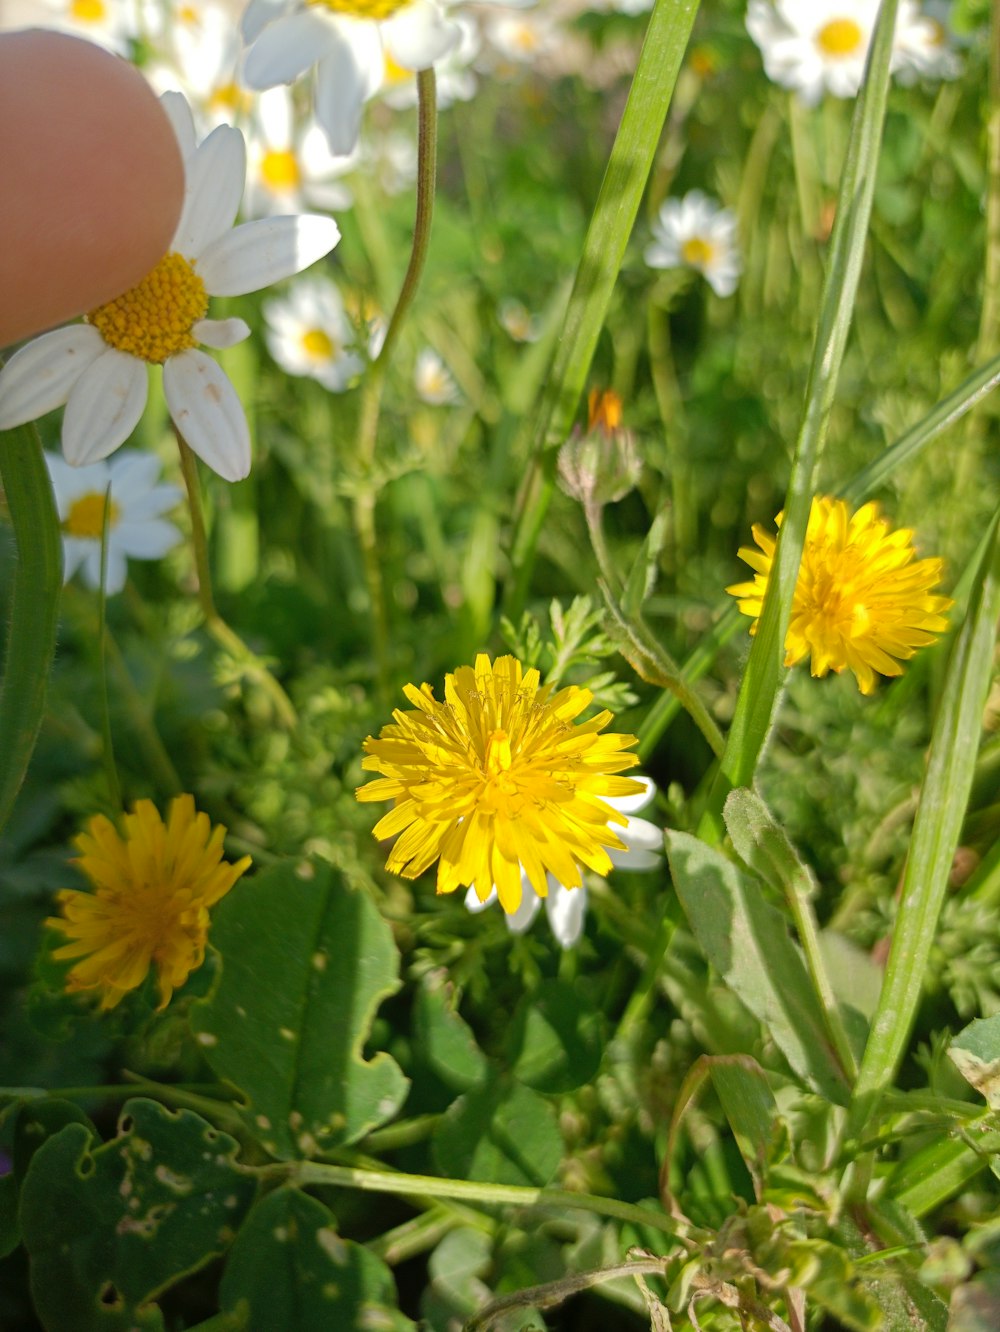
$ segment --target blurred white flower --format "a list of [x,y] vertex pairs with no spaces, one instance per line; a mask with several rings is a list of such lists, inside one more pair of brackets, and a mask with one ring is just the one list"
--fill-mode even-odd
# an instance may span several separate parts
[[362,141],[360,156],[361,167],[374,179],[380,189],[389,195],[395,195],[411,187],[416,178],[418,165],[417,145],[410,134],[395,129],[368,137]]
[[898,38],[901,61],[897,76],[901,84],[912,84],[920,78],[932,80],[958,78],[963,70],[962,60],[955,48],[958,39],[951,26],[951,5],[948,0],[926,0],[922,7],[921,21],[910,25]]
[[[658,826],[633,815],[651,803],[656,793],[656,786],[648,777],[640,776],[636,779],[644,784],[644,791],[631,796],[607,798],[605,802],[628,817],[624,829],[616,826],[615,833],[628,847],[624,852],[609,848],[608,854],[616,868],[635,871],[645,871],[657,868],[662,861],[663,833]],[[544,900],[551,930],[563,949],[575,946],[583,932],[587,903],[587,887],[565,888],[550,872],[547,876],[548,893]],[[513,933],[523,933],[530,927],[543,902],[522,871],[522,899],[517,911],[505,916],[508,928]],[[465,907],[474,914],[483,910],[498,899],[495,887],[485,901],[480,901],[474,887],[467,889]]]
[[352,347],[354,332],[346,314],[340,292],[332,281],[321,278],[302,279],[290,288],[287,296],[264,302],[263,312],[266,323],[265,338],[270,353],[276,362],[290,374],[315,378],[329,390],[335,392],[343,391],[364,368],[365,360]]
[[418,354],[414,374],[414,385],[419,397],[426,403],[436,406],[458,403],[462,398],[451,374],[438,354],[432,348],[425,348]]
[[736,289],[742,266],[737,247],[737,221],[733,212],[716,204],[699,190],[688,192],[681,200],[668,199],[663,203],[651,228],[653,239],[644,252],[645,261],[651,267],[661,269],[689,267],[701,273],[720,297],[728,296]]
[[[249,87],[260,90],[291,82],[310,69],[315,68],[314,114],[327,135],[331,153],[346,154],[357,144],[363,103],[377,92],[383,83],[386,56],[403,69],[418,70],[432,67],[461,41],[461,31],[452,13],[462,0],[335,0],[319,5],[306,0],[250,0],[242,20],[242,33],[248,48],[243,75]],[[492,4],[495,0],[479,0],[479,4]]]
[[651,10],[655,0],[590,0],[586,7],[590,10],[601,12],[615,12],[634,15]]
[[253,97],[239,84],[239,67],[242,54],[242,44],[228,8],[211,0],[171,0],[170,5],[153,4],[150,9],[148,22],[152,31],[157,18],[161,29],[157,44],[158,55],[144,72],[158,92],[177,91],[183,94],[192,106],[199,129],[207,133],[221,123],[232,124],[246,119],[252,107]]
[[322,130],[314,123],[296,128],[291,96],[286,88],[274,88],[259,97],[248,131],[247,182],[243,209],[248,216],[274,216],[297,212],[309,205],[329,211],[347,209],[354,203],[351,191],[341,178],[358,166],[358,153],[337,157],[331,155]]
[[506,298],[500,302],[497,313],[500,324],[513,340],[520,343],[532,343],[538,340],[541,332],[541,322],[538,316],[530,312],[522,302],[512,298]]
[[57,455],[46,452],[45,457],[52,482],[62,534],[65,582],[79,569],[91,588],[100,588],[101,542],[107,508],[107,542],[106,593],[113,594],[123,590],[127,573],[127,559],[159,559],[183,539],[179,530],[161,516],[180,501],[183,492],[172,484],[158,484],[161,473],[160,461],[155,455],[123,450],[112,460],[74,469]]
[[147,402],[149,364],[162,364],[164,392],[169,413],[188,445],[224,479],[235,482],[248,474],[251,462],[249,427],[236,391],[218,363],[197,348],[197,342],[213,348],[229,348],[249,336],[250,329],[241,318],[206,319],[210,296],[235,296],[260,289],[303,270],[330,251],[339,239],[339,228],[329,216],[275,217],[232,227],[243,195],[246,150],[240,131],[220,125],[198,146],[190,107],[179,93],[166,93],[161,100],[177,134],[187,175],[185,200],[170,251],[138,285],[87,314],[85,323],[68,325],[28,342],[0,371],[0,430],[22,424],[65,404],[61,438],[64,457],[75,467],[99,461],[121,446],[138,423]]
[[[454,47],[435,64],[437,105],[441,110],[455,103],[472,100],[477,87],[477,78],[471,67],[480,50],[481,38],[477,24],[466,15],[459,14],[454,21],[460,32],[460,38]],[[405,69],[386,54],[381,97],[389,106],[400,109],[416,106],[418,98],[415,71]]]
[[140,30],[135,6],[127,0],[41,0],[38,6],[39,13],[34,22],[40,27],[52,28],[85,38],[118,55],[128,58],[134,41],[138,38]]
[[[879,0],[772,0],[750,0],[746,20],[747,29],[761,52],[766,73],[772,81],[797,92],[803,104],[816,105],[825,91],[843,99],[855,96],[860,86],[873,30],[879,9]],[[909,44],[918,40],[925,23],[914,0],[900,0],[894,37],[893,70],[906,63],[905,52]]]
[[517,64],[529,65],[553,52],[559,43],[559,29],[553,16],[544,10],[521,13],[507,12],[489,16],[485,28],[487,40],[494,51],[507,61]]

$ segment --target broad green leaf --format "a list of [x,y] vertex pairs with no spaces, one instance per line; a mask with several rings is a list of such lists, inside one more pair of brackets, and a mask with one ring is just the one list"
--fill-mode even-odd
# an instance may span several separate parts
[[0,1259],[4,1258],[21,1243],[21,1235],[18,1217],[18,1181],[12,1172],[0,1177]]
[[319,861],[277,865],[243,884],[219,904],[210,939],[222,958],[219,983],[208,999],[192,1006],[192,1027],[214,1071],[237,1086],[247,1098],[246,1123],[268,1152],[280,1158],[308,1157],[355,1140],[394,1115],[405,1098],[408,1082],[393,1059],[383,1051],[367,1062],[361,1053],[379,1003],[398,989],[398,953],[390,930],[365,892],[349,886],[339,871]]
[[627,618],[636,618],[654,589],[659,570],[659,559],[670,531],[671,514],[665,509],[656,515],[630,572],[621,595],[621,609]]
[[763,1069],[749,1056],[708,1057],[713,1084],[753,1182],[758,1200],[766,1183],[766,1167],[778,1120],[778,1109]]
[[98,1135],[96,1129],[88,1117],[75,1103],[57,1098],[41,1098],[23,1102],[18,1106],[14,1123],[13,1166],[15,1175],[19,1181],[24,1179],[33,1156],[43,1143],[70,1123],[83,1124],[95,1139]]
[[948,1048],[948,1054],[963,1076],[986,1100],[992,1110],[1000,1109],[1000,1013],[989,1018],[976,1019],[959,1032]]
[[810,870],[802,861],[781,827],[776,823],[764,804],[750,789],[741,788],[731,792],[726,801],[724,812],[726,829],[741,860],[756,874],[784,897],[793,892],[808,899],[816,895],[817,886]]
[[134,1329],[162,1329],[162,1316],[152,1300],[180,1278],[202,1266],[228,1246],[255,1192],[255,1183],[235,1162],[238,1144],[192,1111],[169,1111],[153,1101],[137,1098],[123,1106],[117,1138],[98,1147],[85,1124],[71,1123],[43,1144],[32,1157],[22,1188],[20,1216],[24,1242],[31,1258],[31,1289],[37,1312],[48,1332],[130,1332]]
[[414,1332],[415,1325],[399,1311],[394,1280],[388,1266],[363,1246],[340,1237],[332,1213],[317,1200],[292,1187],[283,1187],[263,1198],[252,1210],[231,1249],[221,1284],[220,1297],[222,1308],[242,1316],[245,1332],[377,1332]]
[[470,1227],[458,1227],[444,1237],[431,1254],[428,1263],[430,1282],[421,1302],[421,1313],[431,1326],[447,1325],[449,1319],[466,1319],[490,1298],[490,1290],[481,1278],[489,1273],[493,1259],[493,1238],[488,1234]]
[[761,897],[759,886],[725,856],[689,834],[668,830],[666,840],[673,882],[703,952],[727,984],[762,1024],[798,1076],[812,1089],[841,1104],[846,1098],[846,1087],[836,1074],[836,1060],[826,1034],[823,1015],[800,954],[788,934],[783,915]]
[[544,1187],[554,1178],[562,1158],[563,1144],[552,1109],[545,1099],[526,1086],[498,1080],[460,1097],[444,1116],[433,1141],[435,1159],[441,1173],[452,1177],[491,1183]]
[[577,988],[557,980],[544,981],[533,991],[522,998],[514,1018],[510,1041],[510,1060],[514,1076],[535,1090],[551,1094],[565,1093],[591,1082],[599,1069],[603,1050],[600,1016],[583,998]]
[[426,976],[417,993],[415,1020],[419,1046],[432,1069],[442,1081],[457,1091],[464,1091],[483,1085],[488,1074],[488,1061],[477,1045],[470,1029],[452,1005],[446,973],[440,970]]

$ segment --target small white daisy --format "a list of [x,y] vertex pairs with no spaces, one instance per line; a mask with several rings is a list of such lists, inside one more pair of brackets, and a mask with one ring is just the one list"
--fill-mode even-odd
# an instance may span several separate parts
[[[796,92],[805,105],[816,105],[826,91],[839,98],[853,97],[860,87],[868,51],[879,8],[879,0],[772,0],[750,0],[746,20],[747,29],[761,52],[766,73],[771,80]],[[904,63],[907,43],[917,40],[924,23],[914,0],[900,0],[894,37],[893,70]]]
[[163,30],[158,39],[158,57],[145,72],[157,92],[178,91],[185,96],[193,109],[199,128],[206,133],[221,123],[233,124],[248,118],[253,104],[252,95],[240,86],[238,74],[242,51],[242,44],[227,8],[210,0],[172,0],[165,13],[159,4],[154,6],[149,19],[150,27],[158,16]]
[[517,65],[531,65],[555,51],[560,41],[560,30],[554,17],[545,11],[519,13],[502,13],[491,15],[486,25],[487,39],[494,52],[504,60]]
[[497,317],[504,330],[516,343],[535,343],[541,335],[541,322],[538,316],[530,312],[522,302],[512,298],[505,298],[498,306]]
[[302,279],[289,289],[287,296],[264,302],[263,312],[266,323],[265,337],[268,348],[275,361],[290,374],[315,378],[330,391],[341,392],[364,370],[366,360],[350,347],[355,337],[339,292],[333,282],[320,278]]
[[[481,39],[478,26],[468,15],[459,14],[454,21],[460,33],[459,41],[435,64],[437,105],[441,110],[457,102],[468,102],[475,94],[477,86],[476,75],[471,67],[481,49]],[[402,67],[386,53],[380,98],[395,109],[403,109],[417,105],[418,100],[416,72]]]
[[656,269],[688,267],[700,272],[720,297],[731,295],[736,288],[742,268],[737,246],[737,221],[733,212],[716,204],[699,190],[688,192],[681,200],[668,199],[662,205],[652,227],[653,240],[644,251],[645,263]]
[[180,530],[161,516],[181,500],[182,490],[171,484],[159,484],[162,466],[155,455],[125,450],[109,461],[78,468],[70,467],[60,456],[46,452],[45,458],[51,478],[62,532],[65,582],[79,569],[86,583],[95,590],[100,587],[102,533],[107,509],[106,593],[113,594],[122,590],[126,581],[127,559],[159,559],[182,540]]
[[341,178],[357,167],[360,155],[356,153],[340,157],[331,154],[322,131],[316,123],[296,127],[291,95],[286,88],[274,88],[260,96],[248,130],[248,167],[244,211],[248,216],[270,216],[298,212],[308,205],[330,211],[347,209],[354,203],[351,191]]
[[251,462],[249,427],[239,397],[219,364],[196,347],[229,348],[250,335],[243,319],[207,320],[209,296],[239,296],[300,272],[331,250],[339,239],[339,230],[332,218],[315,216],[269,218],[232,227],[243,195],[246,148],[240,131],[220,125],[197,147],[191,110],[181,95],[169,92],[161,99],[178,135],[186,172],[186,199],[170,250],[139,285],[88,314],[86,323],[69,325],[35,339],[17,352],[0,372],[0,429],[9,429],[65,405],[61,441],[65,459],[75,467],[96,462],[118,449],[136,427],[147,402],[149,364],[162,364],[164,393],[171,417],[189,446],[224,479],[235,482],[248,474]]
[[950,80],[960,76],[963,66],[961,58],[955,48],[958,39],[951,25],[951,5],[948,0],[925,0],[919,21],[906,28],[898,40],[901,61],[897,76],[900,83],[911,84],[920,79],[937,80],[941,79]]
[[[339,155],[351,152],[358,140],[363,103],[378,91],[384,80],[386,56],[406,70],[429,69],[461,41],[461,31],[452,15],[462,0],[320,0],[250,0],[240,25],[248,50],[243,74],[248,87],[261,90],[292,81],[315,66],[314,114],[326,133],[331,151]],[[496,0],[477,0],[481,4],[492,4]]]
[[[616,827],[615,832],[628,848],[624,851],[609,849],[608,854],[616,868],[635,871],[645,871],[657,868],[662,861],[663,833],[654,823],[633,816],[652,801],[656,792],[655,784],[648,777],[638,776],[644,787],[644,791],[625,797],[606,798],[606,803],[627,816],[625,828]],[[563,949],[575,946],[583,932],[587,903],[587,887],[565,888],[551,873],[547,875],[548,892],[544,902],[552,932]],[[543,902],[522,871],[522,900],[516,912],[506,915],[507,928],[513,933],[523,933],[530,927]],[[474,888],[469,888],[465,900],[466,908],[475,915],[498,899],[495,887],[485,901],[480,901]]]
[[417,394],[425,403],[435,406],[455,404],[461,400],[461,395],[450,372],[438,354],[432,348],[424,348],[418,355],[414,372],[414,384]]
[[39,25],[85,38],[118,55],[128,58],[140,30],[134,5],[124,0],[44,0],[40,7],[43,11],[34,21]]

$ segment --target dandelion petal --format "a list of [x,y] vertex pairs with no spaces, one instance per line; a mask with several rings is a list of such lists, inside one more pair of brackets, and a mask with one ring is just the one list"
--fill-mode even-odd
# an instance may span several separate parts
[[164,365],[164,390],[170,414],[188,445],[223,479],[233,482],[243,479],[249,472],[251,463],[249,429],[244,411],[234,388],[220,366],[204,353],[192,348],[170,358]]
[[0,429],[8,429],[39,417],[65,403],[80,376],[107,348],[97,329],[80,323],[59,329],[33,340],[14,355],[0,373]]
[[199,259],[198,269],[210,294],[216,296],[235,296],[258,290],[307,268],[334,248],[340,238],[339,228],[332,218],[314,215],[263,219],[243,224],[214,242]]
[[148,388],[148,373],[146,363],[128,354],[109,348],[94,360],[74,386],[67,401],[62,433],[63,454],[73,466],[82,466],[104,459],[125,441],[138,423],[146,404]]

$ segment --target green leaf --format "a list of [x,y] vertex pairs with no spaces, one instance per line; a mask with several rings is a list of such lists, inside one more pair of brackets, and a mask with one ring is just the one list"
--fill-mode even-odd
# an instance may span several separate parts
[[835,1072],[836,1060],[826,1035],[823,1016],[800,954],[789,936],[783,915],[761,897],[759,886],[726,857],[691,835],[670,830],[665,834],[673,882],[703,952],[727,984],[767,1030],[795,1073],[812,1089],[841,1104],[846,1100],[846,1088]]
[[37,432],[33,424],[0,433],[0,474],[19,553],[9,614],[9,630],[0,703],[0,830],[6,825],[32,754],[43,714],[47,681],[55,647],[63,564],[59,525],[52,488]]
[[417,993],[415,1021],[419,1046],[432,1070],[450,1087],[459,1092],[483,1085],[488,1075],[488,1060],[477,1045],[470,1029],[452,1005],[450,985],[445,971],[438,971],[426,975]]
[[449,1319],[466,1319],[490,1298],[490,1290],[481,1278],[490,1272],[493,1258],[493,1240],[490,1235],[468,1227],[458,1227],[444,1237],[431,1254],[428,1263],[430,1282],[421,1302],[421,1312],[431,1327],[447,1326]]
[[46,1140],[52,1137],[69,1123],[83,1124],[96,1139],[98,1132],[88,1117],[75,1103],[57,1098],[43,1098],[23,1102],[17,1108],[14,1123],[13,1164],[14,1174],[19,1181],[23,1181],[33,1156]]
[[21,1235],[18,1214],[18,1181],[12,1172],[0,1177],[0,1260],[11,1253],[21,1242]]
[[192,1006],[192,1027],[214,1071],[237,1086],[247,1098],[246,1122],[268,1152],[282,1159],[312,1155],[355,1140],[396,1114],[410,1085],[393,1059],[383,1051],[367,1062],[361,1052],[379,1003],[398,989],[398,953],[389,928],[365,892],[349,886],[340,872],[320,861],[277,865],[243,884],[219,904],[211,938],[222,959],[219,983],[208,999]]
[[1000,1110],[1000,1013],[988,1018],[976,1019],[965,1027],[954,1039],[948,1047],[948,1054],[963,1076],[986,1100],[991,1109]]
[[553,1179],[561,1162],[563,1145],[552,1109],[545,1099],[525,1086],[498,1080],[459,1098],[445,1115],[434,1139],[434,1154],[440,1173],[454,1177],[490,1183],[543,1187]]
[[656,515],[628,577],[621,596],[621,610],[628,619],[636,618],[654,589],[659,569],[659,557],[666,543],[671,523],[671,514],[666,508]]
[[511,1036],[511,1063],[514,1076],[535,1090],[551,1094],[565,1093],[592,1082],[600,1065],[603,1048],[600,1016],[581,995],[579,988],[557,980],[547,980],[523,997],[515,1015]]
[[741,860],[757,875],[784,897],[791,892],[810,900],[816,894],[817,886],[811,871],[802,861],[781,827],[776,823],[764,804],[751,790],[742,788],[729,793],[724,810],[726,829]]
[[388,1267],[362,1245],[340,1238],[333,1215],[320,1202],[292,1187],[283,1187],[264,1198],[254,1207],[234,1242],[220,1287],[221,1308],[242,1316],[245,1332],[393,1332],[413,1332],[415,1325],[398,1310],[395,1283]]
[[753,1182],[758,1201],[767,1182],[766,1169],[771,1147],[775,1139],[779,1119],[777,1105],[763,1070],[757,1062],[747,1055],[707,1057],[712,1082]]
[[129,1332],[133,1329],[162,1329],[162,1317],[151,1301],[182,1276],[196,1270],[227,1247],[255,1192],[255,1183],[234,1161],[239,1145],[192,1111],[169,1111],[153,1101],[138,1098],[124,1105],[116,1139],[95,1148],[91,1133],[84,1124],[71,1123],[43,1144],[32,1157],[22,1188],[20,1217],[25,1246],[31,1258],[31,1289],[37,1312],[48,1332]]

